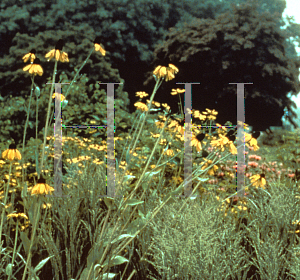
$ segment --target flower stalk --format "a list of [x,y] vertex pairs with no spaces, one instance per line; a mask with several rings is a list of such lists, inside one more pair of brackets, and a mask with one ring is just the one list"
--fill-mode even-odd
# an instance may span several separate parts
[[[37,228],[37,224],[39,220],[40,216],[41,200],[40,196],[39,198],[38,196],[38,202],[37,213],[36,213],[34,226],[31,237],[30,245],[26,262],[25,268],[23,274],[22,280],[26,280],[25,279],[27,273],[27,269],[28,265],[31,260],[32,253],[31,251],[33,246],[35,235],[35,233]],[[28,279],[30,279],[29,277]]]
[[2,234],[4,218],[5,212],[5,208],[7,201],[9,186],[11,175],[12,165],[12,161],[10,161],[9,172],[9,176],[6,189],[5,192],[4,202],[1,216],[0,233],[0,246],[2,249]]
[[55,79],[57,71],[57,60],[55,60],[54,70],[53,72],[53,76],[52,80],[50,93],[49,95],[48,108],[47,112],[46,123],[44,131],[44,140],[43,145],[41,163],[40,168],[39,172],[40,171],[38,175],[38,180],[40,177],[40,175],[42,171],[43,167],[45,150],[46,141],[47,137],[47,133],[49,122],[50,108],[51,110],[52,95],[55,82]]

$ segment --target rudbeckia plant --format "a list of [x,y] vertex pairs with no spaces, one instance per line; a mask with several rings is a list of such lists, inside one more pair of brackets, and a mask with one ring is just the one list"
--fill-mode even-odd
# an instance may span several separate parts
[[[191,110],[186,113],[200,124],[186,125],[184,117],[181,96],[187,90],[175,87],[171,92],[161,94],[178,95],[182,111],[174,115],[168,104],[155,101],[155,95],[160,94],[161,84],[175,79],[180,70],[173,64],[155,66],[152,73],[155,78],[152,94],[141,91],[135,93],[139,100],[135,103],[136,111],[136,122],[130,123],[133,133],[125,134],[125,138],[113,136],[116,143],[115,147],[125,152],[125,157],[115,157],[115,166],[109,165],[108,141],[90,144],[91,140],[84,137],[76,138],[73,143],[69,143],[70,137],[54,136],[62,139],[62,155],[70,157],[62,159],[67,171],[63,184],[64,197],[54,197],[58,192],[44,175],[51,167],[45,156],[51,156],[51,145],[47,146],[45,142],[53,137],[46,136],[50,121],[53,117],[50,106],[57,97],[61,102],[60,108],[64,109],[68,103],[67,97],[80,72],[94,52],[100,56],[106,56],[106,51],[101,44],[101,38],[97,37],[92,43],[87,57],[76,71],[64,94],[53,89],[61,63],[69,63],[68,50],[61,39],[44,55],[44,62],[38,59],[39,53],[33,48],[21,58],[25,64],[23,68],[24,74],[31,77],[31,89],[23,140],[22,152],[13,144],[2,152],[3,163],[9,163],[8,181],[0,192],[1,208],[0,240],[4,245],[0,244],[1,252],[8,251],[6,258],[10,260],[4,270],[8,279],[38,279],[38,271],[48,264],[47,272],[53,272],[50,278],[56,277],[60,279],[113,279],[117,274],[111,272],[124,264],[121,279],[131,279],[135,273],[138,280],[148,274],[135,270],[139,265],[132,264],[139,254],[138,263],[155,261],[146,258],[149,248],[145,245],[161,220],[165,230],[159,230],[159,237],[166,231],[170,231],[167,241],[187,228],[188,223],[182,225],[192,205],[201,212],[193,218],[205,217],[198,233],[193,233],[188,243],[194,245],[184,251],[188,252],[199,240],[212,245],[227,234],[225,226],[218,238],[202,238],[204,224],[215,219],[223,220],[206,230],[207,234],[215,235],[225,223],[232,227],[250,212],[249,204],[241,200],[234,181],[237,170],[236,157],[237,153],[235,129],[216,123],[218,112],[207,107],[205,111]],[[50,63],[53,67],[46,118],[44,129],[43,142],[36,136],[36,142],[31,139],[32,146],[36,145],[36,167],[37,181],[34,173],[32,186],[28,188],[24,181],[25,140],[32,96],[38,101],[41,93],[38,83],[39,76],[44,75],[42,63]],[[256,195],[262,193],[269,195],[269,187],[266,172],[258,170],[251,172],[247,169],[247,183],[242,191]],[[22,184],[16,184],[16,190],[21,189],[19,209],[11,211],[14,197],[10,184],[12,180],[14,164],[21,160],[22,176]],[[258,152],[257,134],[245,133],[245,148]],[[112,169],[115,173],[115,196],[109,196],[107,183],[111,181],[106,173]],[[11,258],[9,248],[12,243],[7,233],[2,233],[7,228],[12,228],[16,231],[13,252]],[[204,197],[209,197],[207,205],[215,201],[208,216],[202,211],[201,204],[192,204],[204,201]],[[22,276],[17,275],[15,264],[20,255],[25,268],[20,272]],[[167,215],[159,215],[163,207],[171,207],[166,210],[172,217],[167,222]],[[178,243],[173,246],[167,245],[167,250],[173,250],[172,257],[177,254]],[[191,152],[185,153],[186,136],[189,136]],[[191,183],[192,193],[183,196],[187,183]],[[257,156],[247,168],[258,168]],[[258,208],[253,196],[246,196],[254,207]],[[170,260],[170,254],[160,251],[155,257],[156,261],[161,253]],[[22,239],[24,246],[17,249],[17,239]],[[20,232],[18,226],[21,218],[24,223]],[[36,102],[36,119],[38,120],[38,102]],[[186,154],[190,160],[191,165],[186,165]],[[204,258],[199,257],[201,264],[208,261]],[[225,166],[225,159],[233,160]],[[73,154],[85,153],[76,158]],[[296,183],[300,175],[296,173]],[[211,259],[206,267],[211,267]],[[136,244],[141,245],[142,249],[138,249]],[[221,241],[222,245],[231,243]],[[95,124],[94,120],[90,120],[91,125]],[[207,253],[210,257],[217,254]],[[158,246],[159,251],[164,246]]]
[[[43,169],[46,140],[47,133],[50,119],[49,120],[51,106],[51,102],[53,97],[53,90],[57,73],[58,62],[66,63],[70,61],[69,60],[67,52],[63,51],[64,43],[63,39],[59,39],[56,44],[54,48],[49,51],[45,56],[45,57],[49,63],[54,58],[54,67],[50,92],[49,97],[45,128],[44,137],[40,167],[36,166],[38,175],[38,178]],[[41,76],[43,72],[42,66],[40,64],[40,60],[36,56],[36,50],[32,49],[29,53],[25,54],[22,58],[24,62],[30,61],[31,63],[24,67],[22,71],[28,71],[31,76],[32,81],[31,92],[29,102],[27,118],[24,130],[23,145],[22,151],[24,152],[25,146],[25,139],[29,118],[29,113],[32,95],[32,92],[35,91],[37,100],[40,93],[39,87],[34,83],[34,77],[37,75]],[[94,46],[92,47],[90,52],[78,71],[77,71],[70,84],[67,90],[65,96],[61,95],[62,107],[64,109],[68,102],[67,97],[69,90],[78,76],[82,68],[83,68],[87,61],[94,51],[100,52],[102,56],[105,56],[106,51],[104,49],[101,45],[101,40],[99,36],[94,40]],[[23,180],[24,185],[24,173],[22,168]],[[38,112],[38,110],[35,111]]]

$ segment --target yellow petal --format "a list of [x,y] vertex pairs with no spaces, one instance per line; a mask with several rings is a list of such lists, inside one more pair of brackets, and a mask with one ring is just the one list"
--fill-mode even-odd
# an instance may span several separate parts
[[39,65],[37,65],[36,71],[39,76],[42,76],[43,72],[43,70],[41,66]]
[[50,60],[53,56],[53,50],[49,51],[45,56],[46,58],[50,57]]
[[55,59],[58,61],[60,57],[60,51],[59,50],[55,50]]
[[26,66],[23,68],[23,71],[27,71],[29,69],[31,69],[29,68],[33,65],[30,64]]

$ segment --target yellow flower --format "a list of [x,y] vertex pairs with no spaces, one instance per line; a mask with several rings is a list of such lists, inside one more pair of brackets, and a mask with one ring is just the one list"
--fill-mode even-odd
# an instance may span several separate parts
[[169,128],[175,127],[179,126],[179,125],[178,121],[174,120],[171,120],[168,125]]
[[[260,148],[259,147],[257,144],[257,140],[256,139],[252,137],[252,135],[245,132],[245,134],[244,132],[246,145],[248,148],[249,146],[253,147],[253,150],[256,151]],[[249,145],[248,143],[249,141]]]
[[231,153],[232,154],[237,154],[237,149],[233,142],[231,140],[229,146],[230,144],[229,149]]
[[252,183],[255,188],[256,186],[256,188],[260,186],[260,188],[261,186],[264,190],[265,188],[266,183],[265,174],[256,174],[258,175],[254,175],[250,177],[251,183]]
[[52,207],[53,206],[49,203],[43,203],[42,208],[44,209],[48,208],[48,209]]
[[205,136],[206,135],[201,133],[196,135],[193,133],[192,136],[192,141],[191,139],[192,146],[195,146],[197,151],[200,152],[202,149],[201,141],[204,139]]
[[98,35],[94,41],[94,47],[96,52],[97,52],[99,51],[104,57],[106,52],[101,46],[100,43],[100,38]]
[[224,151],[224,146],[228,144],[229,144],[230,141],[226,136],[219,134],[220,139],[214,140],[211,141],[211,146],[216,147],[220,146],[221,147],[221,151]]
[[249,130],[249,126],[247,124],[240,121],[238,121],[238,124],[241,126],[245,125],[244,126],[244,130]]
[[168,81],[169,81],[175,78],[175,76],[172,72],[168,71],[167,72],[165,80]]
[[247,202],[245,201],[241,201],[241,204],[243,205],[239,205],[236,207],[240,210],[245,211],[248,209],[245,205],[247,205]]
[[59,58],[61,62],[69,62],[68,55],[67,53],[63,52],[60,53],[60,58]]
[[33,75],[39,74],[37,75],[42,76],[43,72],[43,68],[39,65],[40,61],[39,59],[36,59],[36,61],[33,65],[33,63],[28,65],[23,68],[23,71],[27,71],[31,74],[35,74]]
[[20,160],[22,159],[21,153],[16,149],[16,145],[14,144],[10,144],[9,149],[5,150],[2,154],[2,158],[4,159],[11,160],[11,161],[15,159]]
[[33,49],[31,51],[22,57],[22,58],[25,64],[28,60],[29,58],[32,64],[33,62],[36,57],[35,55],[36,51],[37,50]]
[[158,79],[162,77],[166,77],[165,76],[167,72],[167,70],[165,66],[159,66],[161,65],[157,66],[153,72],[154,75],[157,76]]
[[147,95],[149,94],[143,91],[139,91],[141,92],[136,92],[136,96],[140,97],[141,98],[149,96]]
[[65,62],[69,62],[68,55],[67,53],[63,52],[62,53],[62,48],[64,44],[63,40],[61,38],[57,43],[55,47],[55,49],[53,49],[46,54],[45,57],[49,59],[47,60],[50,61],[54,56],[57,61]]
[[67,53],[63,52],[62,52],[59,50],[54,49],[52,50],[45,55],[46,59],[47,57],[49,62],[54,56],[57,61],[65,62],[69,62],[68,56]]
[[[201,170],[205,170],[207,167],[211,165],[212,161],[213,160],[208,160],[205,158],[203,159],[206,161],[202,167]],[[214,175],[216,170],[218,169],[218,166],[214,165],[213,167],[208,170],[208,175]]]
[[167,81],[171,80],[175,78],[175,74],[179,71],[177,67],[172,64],[169,64],[169,67],[161,66],[157,66],[153,72],[153,73],[158,79],[163,78]]
[[160,136],[160,134],[155,134],[151,132],[150,131],[151,137],[155,138],[159,138]]
[[[57,94],[61,94],[61,101],[64,101],[65,100],[65,96],[63,94],[59,93]],[[55,96],[56,93],[53,93],[52,97],[54,100]]]
[[12,214],[8,214],[7,217],[8,219],[13,218],[23,218],[28,220],[28,218],[26,214],[22,213],[10,213]]
[[141,102],[137,102],[133,105],[137,107],[137,109],[138,109],[142,111],[148,111],[148,106],[145,104]]
[[[160,107],[160,103],[153,100],[152,103],[153,104],[157,107]],[[148,99],[146,100],[149,105],[150,101],[150,100]]]
[[171,95],[176,95],[182,93],[186,92],[185,91],[185,89],[182,89],[178,88],[176,89],[172,89]]
[[168,64],[169,68],[169,71],[173,74],[177,74],[179,71],[177,67],[172,64]]
[[180,184],[184,181],[183,180],[180,176],[176,177],[177,176],[172,176],[172,179],[168,181],[171,183],[174,182],[176,184]]
[[164,123],[159,121],[155,121],[155,125],[159,128],[163,128],[164,127]]
[[206,108],[206,111],[208,112],[203,112],[204,115],[208,115],[207,118],[209,120],[214,120],[217,118],[214,116],[218,114],[218,112],[214,110],[210,110]]
[[197,118],[201,120],[202,121],[203,121],[207,118],[206,117],[203,113],[203,115],[197,110],[195,110],[194,113],[194,118]]
[[[28,218],[26,214],[24,213],[12,213],[7,215],[8,220],[12,218],[15,224],[18,221],[23,222],[23,225],[20,225],[21,231],[23,231],[27,228],[28,228],[30,222],[25,220],[28,220]],[[15,229],[12,229],[12,231],[15,231]]]
[[171,110],[170,109],[170,107],[167,103],[163,103],[162,105],[166,110],[167,111]]
[[31,193],[31,195],[38,194],[36,195],[48,194],[50,192],[54,191],[54,188],[51,187],[47,184],[45,179],[41,177],[38,181],[36,185],[32,188]]
[[168,156],[174,156],[174,151],[171,149],[169,149],[165,151],[164,154],[166,154]]
[[245,142],[249,142],[252,138],[252,135],[245,132],[244,134],[245,138]]

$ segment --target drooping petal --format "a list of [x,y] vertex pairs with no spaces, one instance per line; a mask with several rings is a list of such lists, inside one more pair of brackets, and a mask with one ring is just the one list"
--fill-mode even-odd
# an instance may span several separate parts
[[23,71],[28,71],[28,69],[30,69],[32,65],[30,64],[26,66],[23,68]]

